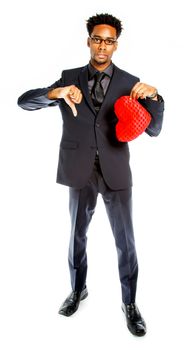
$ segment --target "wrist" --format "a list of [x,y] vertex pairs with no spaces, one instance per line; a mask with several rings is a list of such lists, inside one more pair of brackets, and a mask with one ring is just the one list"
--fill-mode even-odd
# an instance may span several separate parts
[[47,93],[47,97],[52,100],[53,99],[58,99],[63,97],[62,94],[62,92],[63,88],[56,88],[52,90],[51,90]]
[[55,99],[56,99],[55,94],[55,90],[54,92],[55,89],[48,91],[47,95],[48,99],[52,99],[50,100]]

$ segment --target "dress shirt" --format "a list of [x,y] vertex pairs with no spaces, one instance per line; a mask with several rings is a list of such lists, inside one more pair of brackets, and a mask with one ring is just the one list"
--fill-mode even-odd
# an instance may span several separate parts
[[[112,62],[103,72],[105,73],[105,77],[102,79],[101,83],[104,93],[104,97],[106,93],[112,76],[113,74],[113,72],[114,66]],[[92,90],[95,82],[95,74],[98,72],[89,62],[88,67],[88,87],[90,95],[91,95]]]

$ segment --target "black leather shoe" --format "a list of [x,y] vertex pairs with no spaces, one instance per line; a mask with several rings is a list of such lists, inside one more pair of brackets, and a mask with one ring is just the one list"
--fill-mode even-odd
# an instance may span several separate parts
[[88,292],[86,287],[85,287],[82,292],[74,291],[70,294],[61,306],[58,312],[60,315],[69,316],[70,316],[77,311],[78,308],[81,300],[83,300],[88,296]]
[[140,336],[144,336],[146,333],[146,326],[145,322],[140,313],[138,308],[135,303],[124,305],[126,304],[122,304],[122,309],[125,314],[128,328],[133,335]]

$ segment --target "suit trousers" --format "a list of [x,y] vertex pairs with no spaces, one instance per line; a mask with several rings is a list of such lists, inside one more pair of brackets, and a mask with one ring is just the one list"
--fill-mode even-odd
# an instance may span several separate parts
[[134,237],[132,218],[132,187],[122,190],[114,191],[108,187],[103,178],[101,170],[98,156],[96,156],[93,172],[92,173],[90,179],[85,187],[81,189],[69,188],[70,194],[69,204],[71,219],[71,234],[69,248],[69,255],[68,257],[71,280],[72,290],[82,291],[86,284],[87,268],[87,255],[86,250],[87,238],[86,233],[96,206],[98,193],[101,193],[106,209],[107,213],[114,237],[117,250],[119,274],[122,293],[122,299],[125,304],[128,304],[135,301],[138,272],[138,265]]

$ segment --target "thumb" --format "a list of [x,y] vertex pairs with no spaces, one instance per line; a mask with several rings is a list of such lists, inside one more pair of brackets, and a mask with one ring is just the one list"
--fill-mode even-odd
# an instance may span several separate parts
[[72,102],[70,105],[70,107],[72,110],[74,117],[78,116],[77,115],[77,111],[74,103]]
[[69,99],[66,95],[65,100],[65,102],[68,104],[72,111],[75,118],[77,115],[77,111],[75,105],[70,99],[70,97]]

